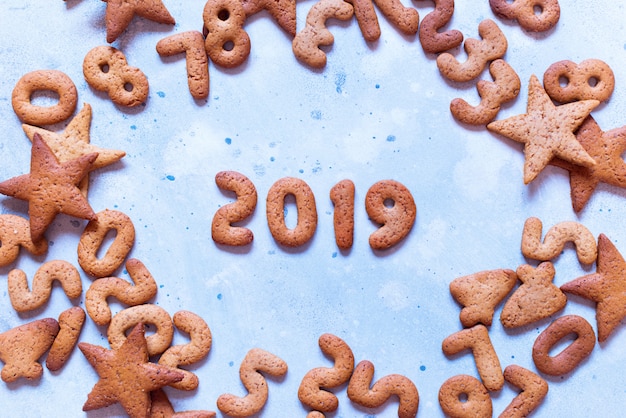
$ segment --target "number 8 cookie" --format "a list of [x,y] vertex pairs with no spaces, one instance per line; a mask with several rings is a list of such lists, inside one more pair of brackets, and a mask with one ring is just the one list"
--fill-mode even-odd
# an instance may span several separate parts
[[205,42],[205,48],[210,59],[216,64],[228,68],[232,68],[241,64],[246,60],[250,53],[250,40],[248,35],[243,28],[246,19],[246,15],[241,2],[233,0],[209,0],[205,5],[203,12],[203,19],[205,28],[207,32]]
[[615,84],[614,74],[610,67],[603,61],[596,59],[587,59],[578,64],[568,60],[559,61],[551,65],[544,74],[543,81],[545,90],[552,99],[562,103],[567,103],[582,100],[594,99],[601,101],[605,101],[609,99],[613,92]]

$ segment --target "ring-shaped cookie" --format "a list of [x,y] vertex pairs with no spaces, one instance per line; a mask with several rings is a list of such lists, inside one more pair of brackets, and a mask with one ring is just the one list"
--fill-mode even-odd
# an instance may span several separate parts
[[596,59],[587,59],[578,64],[568,60],[559,61],[551,65],[544,74],[543,81],[545,90],[552,99],[562,103],[567,103],[582,100],[595,100],[604,101],[608,100],[614,91],[615,83],[615,78],[612,69],[603,61]]
[[[106,277],[112,275],[124,261],[134,243],[135,235],[135,230],[132,221],[128,216],[121,212],[107,209],[97,214],[97,219],[88,223],[81,236],[78,245],[78,261],[82,269],[87,273],[95,277]],[[107,235],[112,230],[116,230],[116,236],[103,257],[99,259],[97,256],[98,252],[102,246]]]
[[[266,205],[266,210],[268,226],[273,237],[280,244],[289,247],[296,247],[304,244],[312,238],[315,232],[317,225],[317,213],[314,195],[307,183],[300,179],[291,177],[285,177],[274,183],[268,191]],[[294,196],[297,209],[297,225],[292,229],[288,228],[285,222],[284,212],[285,208],[285,199],[289,194]]]
[[[538,370],[546,374],[557,376],[568,373],[578,366],[582,360],[589,356],[595,345],[595,334],[591,325],[582,317],[575,315],[567,315],[557,319],[548,326],[537,338],[533,346],[532,353],[533,360]],[[576,339],[558,354],[554,356],[550,356],[550,350],[558,343],[570,334],[576,334]]]
[[[68,119],[76,109],[78,96],[76,88],[72,80],[63,72],[56,70],[37,70],[28,73],[21,77],[14,88],[12,94],[12,105],[15,112],[19,119],[24,123],[32,125],[45,125],[58,123]],[[31,101],[33,94],[41,91],[50,91],[55,92],[58,96],[58,102],[50,106],[39,106],[32,103]]]
[[447,416],[454,418],[485,417],[491,417],[493,409],[491,399],[488,391],[482,383],[474,377],[469,375],[458,375],[450,378],[444,382],[440,388],[438,396],[439,402],[442,409]]
[[125,332],[140,323],[146,324],[152,324],[156,326],[155,333],[146,337],[149,356],[161,354],[167,350],[173,339],[174,328],[171,316],[162,308],[153,304],[144,304],[127,308],[117,313],[112,319],[108,329],[108,337],[109,343],[112,349],[116,349],[120,347],[127,338]]

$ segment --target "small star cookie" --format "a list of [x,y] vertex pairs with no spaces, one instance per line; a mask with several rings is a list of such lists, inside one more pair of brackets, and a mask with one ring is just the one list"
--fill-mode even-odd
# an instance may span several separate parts
[[546,167],[553,157],[558,157],[575,164],[590,167],[596,164],[594,160],[577,140],[574,133],[583,121],[600,102],[596,100],[584,100],[557,106],[552,101],[534,74],[529,81],[528,94],[527,113],[492,122],[487,125],[488,129],[513,140],[524,144],[525,161],[524,168],[524,183],[528,185]]
[[0,193],[29,202],[30,231],[32,241],[37,242],[43,235],[58,213],[62,213],[84,219],[95,220],[96,215],[78,187],[79,183],[89,170],[98,156],[96,152],[62,163],[61,164],[50,148],[43,140],[39,134],[35,133],[33,137],[33,142],[31,154],[31,170],[29,174],[23,174],[0,183]]
[[88,411],[103,408],[119,402],[130,417],[150,417],[151,401],[150,392],[181,380],[185,377],[181,371],[168,367],[149,362],[147,343],[145,337],[145,329],[143,323],[139,323],[134,327],[126,340],[118,349],[108,350],[102,347],[83,342],[79,343],[78,347],[98,374],[100,378],[89,394],[86,402],[83,407],[83,411]]

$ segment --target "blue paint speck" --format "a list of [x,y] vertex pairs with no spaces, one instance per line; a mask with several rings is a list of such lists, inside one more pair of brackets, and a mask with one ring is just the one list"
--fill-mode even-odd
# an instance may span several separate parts
[[222,300],[223,297],[221,293],[220,292],[217,296],[218,301],[219,300]]
[[273,162],[275,161],[275,157],[271,156],[273,157],[270,157],[270,161]]
[[337,73],[335,76],[336,93],[342,93],[342,87],[344,86],[346,79],[346,74],[344,73]]
[[167,174],[166,179],[170,181],[174,181],[175,179],[176,178],[172,175],[168,175]]
[[300,174],[304,173],[304,169],[299,169],[299,173],[302,173]]
[[158,90],[157,95],[162,98],[165,97],[165,93],[161,91],[159,91]]
[[332,254],[332,258],[336,258],[338,254],[337,252],[333,252]]
[[376,89],[379,89],[380,87],[379,83],[378,85],[377,83],[375,86]]
[[136,125],[131,125],[130,128],[132,130],[136,130],[137,129]]
[[422,365],[420,367],[420,371],[425,371],[426,370],[426,366]]
[[394,142],[396,139],[395,135],[388,135],[386,139],[388,143],[389,142]]
[[226,139],[225,137],[225,142],[228,146],[229,145],[232,143],[232,139],[228,137]]
[[311,111],[310,115],[312,119],[319,120],[322,118],[322,114],[320,110],[315,110]]
[[229,364],[230,367],[233,367],[234,366],[234,362],[232,361],[230,361]]

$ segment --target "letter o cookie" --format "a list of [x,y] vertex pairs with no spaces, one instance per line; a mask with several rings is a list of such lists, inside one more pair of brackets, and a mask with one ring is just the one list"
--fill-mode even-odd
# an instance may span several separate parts
[[[317,225],[317,213],[314,195],[309,186],[302,180],[291,177],[285,177],[273,184],[268,192],[266,206],[267,220],[270,231],[275,240],[280,244],[289,247],[296,247],[304,244],[312,238],[315,232]],[[289,229],[286,224],[284,216],[285,202],[285,198],[289,195],[294,195],[296,202],[298,222],[294,229]]]
[[[45,125],[58,123],[68,119],[72,115],[76,108],[78,95],[76,88],[72,80],[67,75],[60,71],[56,70],[37,70],[26,74],[19,79],[12,93],[12,105],[15,112],[19,119],[24,123],[32,125]],[[59,95],[58,101],[55,105],[49,106],[40,106],[34,105],[31,101],[33,94],[39,91],[52,91]]]
[[[575,315],[567,315],[557,319],[546,328],[538,337],[533,345],[532,354],[533,360],[538,370],[544,373],[556,376],[565,374],[571,371],[590,355],[595,345],[595,335],[592,326],[582,317]],[[554,356],[550,356],[550,350],[561,340],[572,333],[576,335],[576,339],[558,354]]]

